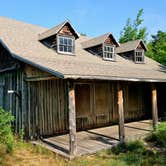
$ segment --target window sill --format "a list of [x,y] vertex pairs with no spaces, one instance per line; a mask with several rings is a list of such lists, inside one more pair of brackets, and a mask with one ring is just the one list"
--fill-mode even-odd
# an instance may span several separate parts
[[103,58],[104,61],[108,61],[115,62],[117,61],[114,59],[107,58]]
[[59,54],[66,55],[75,56],[75,53],[64,52],[58,51],[56,52]]
[[145,64],[144,60],[143,62],[135,62],[135,64]]

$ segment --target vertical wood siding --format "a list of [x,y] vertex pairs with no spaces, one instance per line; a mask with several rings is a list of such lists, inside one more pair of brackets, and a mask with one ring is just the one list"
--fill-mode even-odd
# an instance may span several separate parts
[[[114,123],[118,123],[118,115],[117,102],[118,102],[117,95],[117,82],[109,81],[94,81],[90,82],[80,82],[76,83],[75,88],[76,92],[76,110],[77,130],[81,130],[103,126],[109,125]],[[120,82],[121,85],[124,92],[124,108],[125,122],[132,121],[140,119],[145,119],[151,117],[151,96],[150,85],[143,83],[136,83]]]
[[67,88],[66,81],[57,79],[57,80],[38,81],[32,82],[28,82],[27,86],[28,92],[28,111],[26,123],[26,134],[27,132],[29,137],[47,136],[59,133],[63,133],[68,131],[68,118],[67,97]]
[[11,112],[15,119],[13,124],[13,128],[16,133],[19,133],[22,128],[23,130],[24,126],[24,117],[25,113],[23,112],[26,110],[22,109],[22,98],[23,97],[19,98],[14,94],[10,94],[9,95],[8,90],[20,91],[20,95],[24,91],[24,87],[23,74],[21,70],[16,70],[18,71],[13,71],[1,73],[0,76],[0,108],[1,106],[4,110],[9,111]]

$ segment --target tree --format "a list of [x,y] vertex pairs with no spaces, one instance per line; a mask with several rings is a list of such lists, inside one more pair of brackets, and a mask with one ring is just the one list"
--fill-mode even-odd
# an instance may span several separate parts
[[153,59],[162,64],[166,66],[166,32],[160,31],[158,31],[156,35],[152,35],[152,39],[148,44],[148,49],[147,56],[148,56]]
[[143,9],[140,9],[138,12],[138,13],[135,20],[134,19],[133,23],[131,23],[131,19],[129,17],[127,20],[126,24],[120,34],[120,37],[119,42],[122,43],[127,42],[132,40],[141,39],[145,41],[143,42],[146,42],[147,32],[147,31],[146,27],[140,27],[144,20],[142,19],[141,18],[142,14],[143,16]]

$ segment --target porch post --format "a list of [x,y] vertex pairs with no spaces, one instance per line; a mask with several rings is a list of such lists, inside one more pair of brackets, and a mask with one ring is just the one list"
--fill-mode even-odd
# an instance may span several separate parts
[[118,84],[118,106],[119,120],[119,138],[121,143],[123,143],[125,138],[124,123],[124,114],[123,99],[123,91]]
[[71,156],[75,156],[77,151],[77,145],[76,130],[76,120],[75,105],[75,93],[74,86],[72,81],[68,81],[68,102],[69,118],[69,152]]
[[157,100],[157,92],[156,88],[154,84],[152,84],[152,112],[153,126],[153,127],[155,131],[158,123],[158,115]]

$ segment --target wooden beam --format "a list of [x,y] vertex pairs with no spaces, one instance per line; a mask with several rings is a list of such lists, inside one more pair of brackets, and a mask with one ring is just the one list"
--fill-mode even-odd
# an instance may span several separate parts
[[158,123],[158,115],[157,100],[157,92],[156,88],[154,84],[152,84],[152,112],[153,126],[153,127],[155,131]]
[[124,123],[124,114],[123,99],[123,93],[122,88],[121,90],[118,86],[118,106],[119,120],[119,138],[121,143],[123,143],[125,138]]
[[77,145],[76,130],[76,120],[75,105],[75,92],[73,82],[69,81],[68,84],[68,101],[69,117],[69,150],[70,156],[75,156],[77,152]]
[[37,81],[50,80],[54,80],[59,79],[59,78],[52,76],[35,76],[31,77],[27,77],[26,76],[25,81]]

